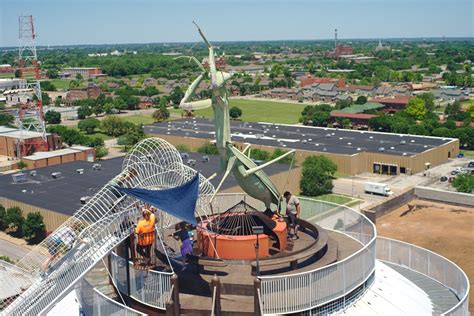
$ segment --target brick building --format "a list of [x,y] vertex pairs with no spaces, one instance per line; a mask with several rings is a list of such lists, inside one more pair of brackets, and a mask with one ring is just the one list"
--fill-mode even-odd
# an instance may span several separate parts
[[[42,136],[40,133],[31,131],[21,131],[15,128],[11,128],[0,126],[0,155],[10,157],[17,157],[18,144],[22,141],[26,143],[36,144],[42,140]],[[48,151],[55,150],[61,148],[62,144],[60,137],[58,135],[54,134],[47,133],[46,136]],[[36,146],[31,146],[30,152],[21,153],[23,157],[25,155],[29,155],[39,150]]]
[[103,76],[102,70],[100,68],[84,67],[72,67],[70,68],[64,68],[62,69],[62,73],[60,74],[62,77],[66,77],[75,78],[77,74],[80,74],[84,79],[93,78],[101,76]]
[[90,84],[88,87],[84,88],[76,88],[70,89],[70,90],[66,98],[66,104],[70,104],[75,101],[77,100],[86,99],[94,99],[98,98],[101,93],[101,91],[100,87],[94,84]]
[[346,84],[345,79],[341,78],[342,79],[323,77],[314,77],[311,75],[306,75],[308,76],[301,77],[299,78],[300,82],[300,86],[303,87],[315,84],[316,83],[322,84],[323,83],[335,83],[338,88],[343,88]]
[[352,46],[348,45],[338,44],[335,49],[326,53],[326,56],[329,57],[333,57],[338,58],[342,56],[343,55],[350,55],[354,54],[354,50],[353,50]]

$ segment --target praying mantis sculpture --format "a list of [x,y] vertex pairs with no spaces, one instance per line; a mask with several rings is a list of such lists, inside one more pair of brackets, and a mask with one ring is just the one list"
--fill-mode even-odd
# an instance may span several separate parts
[[[216,70],[213,46],[207,39],[197,24],[193,22],[196,26],[209,51],[209,71],[205,69],[199,61],[194,57],[185,57],[196,62],[202,71],[200,75],[196,78],[188,88],[183,98],[180,103],[181,108],[189,110],[206,108],[212,106],[214,117],[216,144],[221,160],[221,164],[219,173],[224,173],[222,178],[211,199],[212,201],[224,182],[232,171],[241,188],[249,195],[263,202],[266,208],[270,209],[271,204],[280,205],[281,196],[277,188],[268,176],[262,169],[267,166],[274,163],[295,152],[292,150],[270,161],[258,166],[254,162],[246,153],[250,154],[250,144],[242,151],[238,150],[233,144],[231,139],[229,105],[229,93],[225,85],[226,81],[230,79],[232,75],[226,72]],[[210,76],[212,97],[208,99],[196,101],[190,101],[195,95],[196,89],[200,84],[208,75]],[[216,173],[209,178],[213,178],[218,174]]]

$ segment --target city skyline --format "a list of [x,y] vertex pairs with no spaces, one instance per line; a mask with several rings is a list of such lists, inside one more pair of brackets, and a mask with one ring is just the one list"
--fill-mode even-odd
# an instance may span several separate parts
[[131,3],[124,0],[108,0],[97,3],[90,1],[70,1],[46,0],[40,4],[30,0],[13,1],[7,0],[0,3],[0,47],[18,46],[18,15],[33,15],[38,36],[36,44],[40,46],[71,45],[188,42],[197,42],[199,38],[191,22],[195,19],[213,41],[321,40],[333,38],[334,28],[339,30],[338,34],[341,39],[417,38],[472,37],[474,32],[473,21],[474,9],[471,1],[461,0],[452,1],[444,0],[427,1],[364,0],[356,1],[341,0],[331,1],[313,1],[303,0],[287,2],[278,0],[266,0],[255,3],[248,1],[219,1],[215,0],[191,1],[159,1],[141,0]]

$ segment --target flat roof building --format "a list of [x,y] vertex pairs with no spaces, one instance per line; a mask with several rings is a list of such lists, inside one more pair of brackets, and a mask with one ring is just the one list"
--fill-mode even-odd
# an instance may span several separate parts
[[[267,123],[263,122],[258,123],[231,121],[231,129],[233,140],[238,146],[248,143],[256,147],[271,151],[277,148],[296,149],[298,162],[302,162],[307,155],[326,155],[337,164],[339,172],[352,175],[364,172],[373,172],[385,174],[416,173],[423,171],[427,162],[431,166],[438,165],[450,158],[454,158],[459,152],[459,139],[413,135],[397,134],[306,126]],[[202,144],[215,138],[214,125],[212,120],[195,118],[153,124],[143,127],[146,134],[157,135],[176,145],[184,144],[192,148],[198,147]]]

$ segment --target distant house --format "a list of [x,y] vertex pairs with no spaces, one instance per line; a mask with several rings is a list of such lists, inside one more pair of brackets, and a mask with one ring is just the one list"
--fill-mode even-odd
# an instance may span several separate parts
[[345,79],[339,79],[324,77],[314,77],[311,75],[306,75],[308,76],[299,77],[298,80],[300,81],[300,85],[301,87],[310,86],[314,84],[333,83],[339,88],[346,86]]
[[155,78],[149,77],[151,78],[146,78],[143,83],[146,86],[153,86],[157,84],[157,80]]
[[238,73],[242,73],[254,75],[261,74],[264,72],[265,67],[261,65],[251,64],[247,65],[239,66],[227,66],[226,68],[228,72]]
[[[378,115],[359,113],[354,113],[340,112],[332,111],[330,115],[334,122],[337,119],[348,119],[351,121],[351,125],[355,126],[356,124],[359,128],[362,127],[368,127],[369,121],[369,119],[377,116]],[[337,122],[333,124],[337,124]]]
[[369,96],[367,95],[372,95],[376,92],[374,86],[366,85],[354,85],[350,84],[343,87],[337,89],[341,92],[343,92],[353,94],[364,95]]
[[373,98],[368,101],[371,102],[380,103],[384,105],[384,109],[386,110],[397,111],[402,110],[405,108],[409,101],[411,97],[409,96],[396,96],[398,97],[386,98]]
[[458,89],[438,89],[436,90],[432,90],[432,92],[436,99],[438,99],[444,101],[461,101],[463,100],[469,95],[467,91],[466,92],[462,90]]
[[138,106],[139,109],[147,109],[152,107],[153,105],[153,100],[151,97],[145,96],[138,96],[139,100],[140,100]]

